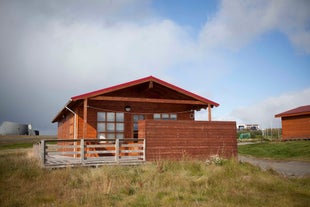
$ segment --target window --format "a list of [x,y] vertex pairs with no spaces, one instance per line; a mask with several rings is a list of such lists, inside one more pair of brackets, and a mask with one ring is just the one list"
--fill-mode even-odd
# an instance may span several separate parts
[[98,112],[97,115],[97,137],[100,139],[107,139],[124,138],[124,113],[114,112]]
[[170,119],[173,120],[177,120],[177,114],[170,114]]
[[169,114],[161,114],[161,118],[164,120],[169,120]]
[[153,116],[154,120],[177,120],[177,114],[160,113],[155,113]]
[[161,119],[161,114],[154,114],[153,116],[154,120],[158,120]]

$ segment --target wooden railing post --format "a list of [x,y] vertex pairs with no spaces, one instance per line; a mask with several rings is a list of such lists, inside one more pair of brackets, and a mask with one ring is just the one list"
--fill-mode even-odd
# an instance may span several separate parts
[[146,161],[146,140],[144,137],[143,142],[143,161]]
[[212,105],[208,104],[208,121],[211,121],[212,117],[211,119],[211,106]]
[[119,150],[120,146],[119,145],[120,143],[118,138],[116,138],[115,147],[115,160],[118,164],[119,160]]
[[85,158],[84,160],[85,156],[85,151],[83,150],[85,150],[84,146],[85,148],[84,139],[81,139],[80,146],[80,154],[81,164],[84,164]]
[[41,149],[41,153],[40,158],[41,156],[41,162],[44,167],[45,165],[45,159],[46,153],[45,140],[41,140],[41,147],[40,145]]

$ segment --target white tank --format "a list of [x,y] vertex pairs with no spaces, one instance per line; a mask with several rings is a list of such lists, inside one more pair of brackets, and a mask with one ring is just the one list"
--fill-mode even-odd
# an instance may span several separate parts
[[3,135],[27,135],[28,133],[28,125],[16,123],[14,122],[12,122],[6,121],[2,123],[0,127],[0,134]]

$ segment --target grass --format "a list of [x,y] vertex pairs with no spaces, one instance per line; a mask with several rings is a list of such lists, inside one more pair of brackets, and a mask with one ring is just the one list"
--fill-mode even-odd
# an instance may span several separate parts
[[280,142],[276,143],[272,142],[267,142],[263,143],[255,144],[244,145],[238,146],[238,150],[239,154],[246,155],[250,155],[255,157],[266,158],[276,159],[287,160],[297,160],[310,161],[310,142],[308,141],[292,141],[290,142]]
[[310,201],[310,178],[284,178],[271,171],[264,172],[248,164],[239,163],[235,160],[230,160],[216,164],[206,165],[205,162],[194,160],[185,160],[177,162],[171,161],[159,161],[137,166],[103,166],[99,168],[68,168],[52,170],[41,169],[35,160],[25,153],[10,154],[0,155],[0,200],[1,206],[265,206],[307,206]]
[[0,144],[0,150],[14,149],[27,148],[31,148],[33,147],[33,143],[13,143],[9,144]]
[[23,148],[32,148],[33,144],[41,140],[42,139],[56,139],[56,136],[37,136],[19,135],[0,135],[0,150],[20,149]]

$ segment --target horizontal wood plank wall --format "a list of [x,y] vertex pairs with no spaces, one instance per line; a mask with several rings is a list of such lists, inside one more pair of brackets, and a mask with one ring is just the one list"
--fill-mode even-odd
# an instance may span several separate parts
[[68,113],[59,123],[58,121],[58,138],[67,139],[73,138],[74,134],[73,135],[74,123],[74,117],[73,115]]
[[[114,101],[100,101],[88,100],[88,113],[87,122],[88,120],[87,129],[87,138],[97,138],[97,112],[104,112],[102,111],[110,112],[125,112],[125,132],[124,131],[125,138],[133,138],[133,128],[132,130],[133,122],[133,114],[144,114],[146,119],[153,119],[153,113],[176,113],[179,120],[192,120],[194,117],[194,113],[190,111],[191,107],[190,105],[174,104],[169,104],[147,103],[139,103],[135,102],[131,103]],[[77,106],[76,112],[78,116],[78,132],[77,137],[83,137],[83,119],[84,121],[83,112],[83,104]],[[130,113],[126,113],[124,109],[128,104],[131,108]]]
[[185,157],[202,159],[206,159],[211,155],[219,154],[221,156],[228,158],[237,156],[236,126],[236,122],[206,121],[187,121],[183,120],[179,121],[157,120],[144,120],[139,122],[139,138],[146,137],[146,161],[161,159],[181,159]]
[[310,138],[310,115],[304,115],[302,116],[286,117],[282,117],[282,139],[293,139]]

